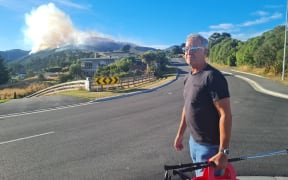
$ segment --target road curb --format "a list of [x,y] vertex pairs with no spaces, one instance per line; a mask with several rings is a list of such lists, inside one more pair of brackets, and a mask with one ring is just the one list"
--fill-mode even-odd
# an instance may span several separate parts
[[245,81],[249,84],[250,84],[251,87],[258,92],[270,95],[276,97],[282,98],[284,99],[288,99],[288,95],[286,94],[281,93],[272,91],[270,90],[268,90],[264,88],[256,82],[246,77],[240,75],[236,75],[232,73],[228,72],[222,71],[222,73],[230,75],[236,77]]
[[177,73],[175,77],[175,78],[168,82],[156,87],[145,90],[133,92],[132,93],[128,93],[121,95],[114,96],[102,98],[96,99],[88,102],[94,103],[103,102],[115,99],[119,99],[122,98],[136,95],[140,94],[147,93],[157,90],[166,86],[172,83],[178,79],[179,74]]

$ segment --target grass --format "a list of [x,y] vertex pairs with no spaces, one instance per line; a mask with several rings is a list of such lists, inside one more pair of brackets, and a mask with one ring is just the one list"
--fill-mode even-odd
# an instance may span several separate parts
[[0,100],[0,103],[3,103],[8,101],[10,100],[6,99],[4,100]]
[[274,73],[268,72],[270,73],[265,73],[265,69],[263,68],[259,68],[244,66],[240,66],[242,67],[237,67],[233,68],[233,69],[245,72],[254,74],[262,76],[277,82],[282,84],[286,86],[288,86],[288,79],[287,74],[284,78],[284,80],[282,80],[282,76],[281,74],[277,74],[275,75]]
[[[4,100],[14,99],[14,97],[20,98],[37,91],[48,87],[49,86],[47,83],[39,82],[34,82],[30,84],[25,84],[21,86],[9,87],[4,88],[1,90],[0,91],[0,100]],[[0,102],[1,104],[1,101]]]

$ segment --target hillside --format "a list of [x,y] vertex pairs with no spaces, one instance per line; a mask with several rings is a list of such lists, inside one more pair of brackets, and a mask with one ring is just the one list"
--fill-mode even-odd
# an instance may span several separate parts
[[4,62],[7,63],[9,63],[14,60],[17,59],[21,58],[25,56],[29,55],[29,51],[27,51],[19,49],[11,49],[13,50],[1,51],[0,52],[0,56],[4,58]]
[[76,62],[80,58],[90,58],[95,57],[95,53],[100,52],[104,52],[123,51],[126,47],[126,51],[137,54],[142,53],[149,50],[155,50],[154,48],[139,46],[132,43],[124,42],[119,42],[104,38],[91,38],[90,40],[85,42],[85,44],[77,45],[68,45],[60,47],[53,49],[48,49],[31,54],[27,51],[17,50],[19,51],[9,51],[9,57],[6,51],[2,53],[6,53],[4,57],[6,62],[11,70],[13,74],[21,73],[29,71],[38,72],[45,68],[52,67],[63,67],[68,66]]
[[2,53],[4,58],[7,59],[7,63],[15,63],[13,62],[19,63],[23,65],[28,64],[31,59],[40,58],[45,58],[45,57],[53,55],[55,53],[63,52],[67,51],[82,52],[102,52],[121,51],[125,46],[129,46],[129,51],[135,53],[139,53],[144,52],[150,50],[155,50],[154,48],[148,47],[139,46],[132,43],[126,42],[121,42],[115,41],[110,39],[97,37],[98,38],[91,38],[87,40],[82,44],[76,45],[67,45],[56,48],[49,49],[43,50],[29,55],[29,51],[18,50],[14,50],[4,51]]

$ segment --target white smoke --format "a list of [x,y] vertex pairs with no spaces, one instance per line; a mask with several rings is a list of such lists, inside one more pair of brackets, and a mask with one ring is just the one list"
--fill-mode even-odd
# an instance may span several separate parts
[[56,48],[65,45],[71,44],[75,45],[84,43],[87,38],[94,37],[98,37],[97,33],[89,33],[81,32],[75,29],[71,20],[69,16],[56,7],[53,3],[48,3],[50,4],[40,6],[36,9],[31,11],[30,14],[25,14],[26,26],[24,32],[25,40],[27,43],[32,45],[32,49],[30,53],[34,53],[48,48]]

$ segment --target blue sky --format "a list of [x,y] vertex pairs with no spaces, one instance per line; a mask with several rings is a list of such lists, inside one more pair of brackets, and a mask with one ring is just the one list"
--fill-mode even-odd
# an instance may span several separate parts
[[[234,1],[228,0],[205,0],[201,1],[197,0],[134,0],[53,0],[49,1],[43,0],[0,0],[0,19],[1,23],[0,34],[0,50],[18,49],[30,50],[33,48],[37,49],[52,45],[63,45],[60,43],[80,42],[79,37],[96,36],[107,37],[117,41],[131,42],[140,45],[160,48],[164,48],[173,45],[179,45],[184,42],[187,35],[191,33],[199,33],[208,38],[213,32],[227,32],[231,34],[234,39],[244,40],[257,36],[280,25],[284,25],[286,20],[286,0],[238,0]],[[53,16],[50,11],[56,12],[58,20],[51,18],[50,24],[45,24],[47,20],[47,16]],[[50,39],[56,37],[58,42],[51,43]],[[53,31],[62,32],[55,35]],[[48,39],[49,43],[42,43]],[[66,38],[70,40],[62,40]]]

